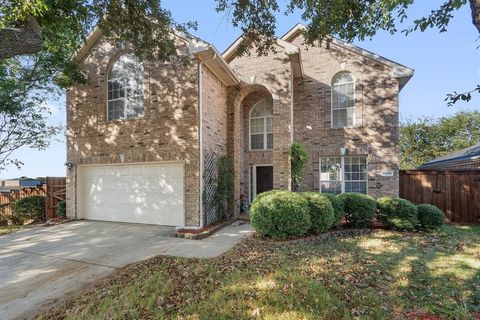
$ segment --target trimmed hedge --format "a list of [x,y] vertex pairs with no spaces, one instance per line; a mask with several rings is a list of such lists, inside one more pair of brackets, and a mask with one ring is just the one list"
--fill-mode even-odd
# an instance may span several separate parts
[[30,196],[18,200],[12,204],[13,213],[12,220],[15,224],[20,225],[24,224],[28,220],[33,220],[34,222],[41,221],[45,219],[45,212],[46,196]]
[[428,204],[417,204],[418,215],[418,219],[420,224],[420,228],[424,230],[430,231],[437,230],[444,224],[445,220],[445,215],[443,211],[436,207],[432,205]]
[[373,222],[375,216],[376,206],[376,201],[371,197],[367,195],[358,193],[343,193],[337,196],[344,202],[345,217],[347,222],[351,227],[357,228],[365,228],[370,226]]
[[337,195],[329,193],[323,193],[321,194],[328,198],[332,205],[334,210],[334,218],[332,226],[338,226],[345,215],[344,207],[344,203],[342,199],[337,196]]
[[276,190],[263,193],[255,198],[250,209],[250,214],[251,224],[260,235],[278,239],[283,238],[303,236],[307,234],[311,227],[309,208],[309,203],[301,194],[287,191],[281,191]]
[[383,197],[377,200],[377,207],[379,211],[379,216],[382,223],[385,227],[390,228],[395,230],[410,231],[415,230],[418,225],[418,220],[417,207],[412,203],[408,200],[396,197]]
[[323,195],[319,193],[315,192],[305,192],[301,194],[308,201],[311,226],[309,231],[314,234],[319,233],[326,231],[331,228],[334,220],[334,209],[329,199]]

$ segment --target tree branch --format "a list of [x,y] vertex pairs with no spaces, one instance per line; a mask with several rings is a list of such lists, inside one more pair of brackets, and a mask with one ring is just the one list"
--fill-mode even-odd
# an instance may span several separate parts
[[0,60],[9,58],[20,55],[38,53],[42,48],[42,33],[38,24],[34,17],[30,17],[24,27],[20,28],[10,28],[0,29]]
[[477,29],[480,34],[480,0],[470,0],[470,4],[472,13],[472,22]]

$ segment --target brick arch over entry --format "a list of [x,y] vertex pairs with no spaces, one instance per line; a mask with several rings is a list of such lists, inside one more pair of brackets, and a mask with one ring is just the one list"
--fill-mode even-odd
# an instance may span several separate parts
[[[273,167],[273,185],[275,189],[285,189],[289,190],[291,187],[290,166],[289,149],[293,140],[292,135],[292,108],[291,97],[286,96],[273,85],[253,84],[247,84],[240,88],[236,88],[230,95],[230,99],[228,109],[229,123],[228,151],[231,158],[233,159],[235,168],[235,180],[234,195],[236,199],[239,199],[241,193],[248,194],[248,166],[251,164],[266,164],[268,161]],[[248,130],[248,126],[245,122],[248,117],[248,113],[246,119],[244,112],[249,110],[255,103],[265,99],[272,100],[273,104],[273,149],[266,151],[248,151],[248,134],[245,134],[245,130]],[[248,103],[248,110],[244,110],[243,102]]]

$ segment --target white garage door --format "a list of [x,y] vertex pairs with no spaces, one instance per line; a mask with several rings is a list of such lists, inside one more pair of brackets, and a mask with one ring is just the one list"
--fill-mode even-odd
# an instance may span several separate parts
[[162,164],[115,165],[101,166],[87,166],[83,168],[82,173],[84,188],[84,210],[86,219],[124,222],[179,226],[184,226],[184,173],[182,164],[174,163]]

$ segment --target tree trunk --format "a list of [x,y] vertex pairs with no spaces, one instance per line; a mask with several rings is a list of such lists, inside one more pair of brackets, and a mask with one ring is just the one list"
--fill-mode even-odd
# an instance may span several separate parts
[[30,54],[38,52],[42,49],[42,34],[40,29],[34,17],[31,17],[23,28],[10,28],[0,29],[0,60],[10,58],[19,55]]
[[470,4],[472,12],[472,21],[473,23],[476,27],[479,33],[480,33],[480,0],[470,0]]

